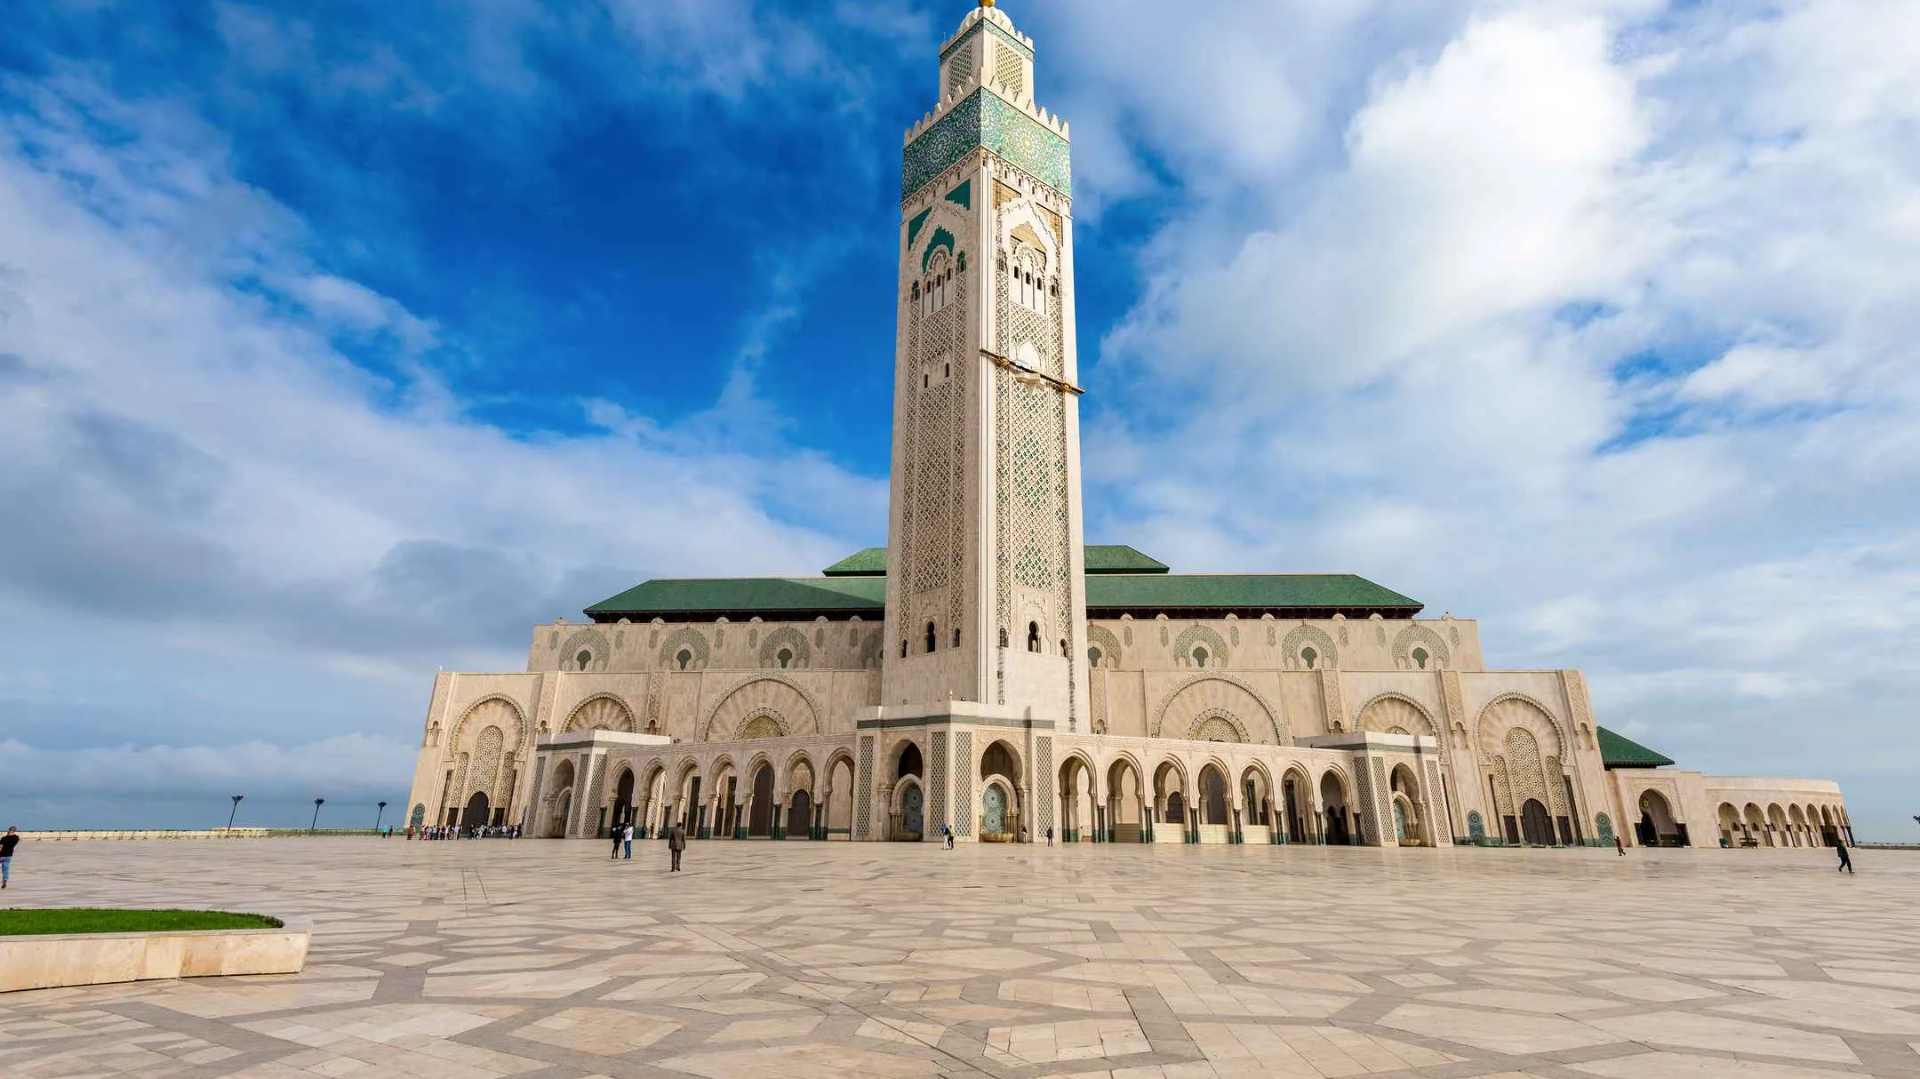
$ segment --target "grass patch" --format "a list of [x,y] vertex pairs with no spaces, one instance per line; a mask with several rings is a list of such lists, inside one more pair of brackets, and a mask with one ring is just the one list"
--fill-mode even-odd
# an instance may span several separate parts
[[180,931],[280,928],[284,924],[278,919],[258,914],[187,910],[133,910],[90,908],[0,910],[0,936],[62,934]]

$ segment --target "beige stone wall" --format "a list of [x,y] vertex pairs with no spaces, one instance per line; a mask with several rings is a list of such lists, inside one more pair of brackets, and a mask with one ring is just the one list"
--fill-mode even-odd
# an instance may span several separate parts
[[[1563,816],[1570,833],[1587,842],[1618,834],[1634,845],[1641,795],[1653,789],[1696,846],[1719,843],[1724,804],[1745,824],[1749,803],[1759,812],[1761,844],[1769,832],[1787,844],[1821,834],[1820,815],[1844,830],[1845,805],[1831,782],[1703,776],[1674,769],[1605,771],[1588,689],[1578,670],[1485,670],[1474,621],[1462,619],[1289,621],[1226,619],[1099,620],[1088,624],[1087,645],[1101,653],[1089,676],[1084,724],[1069,716],[1064,659],[1009,647],[1004,669],[1022,685],[1058,687],[1059,694],[1020,709],[974,708],[976,712],[1058,720],[1055,766],[1073,738],[1095,738],[1116,747],[1216,742],[1290,751],[1315,740],[1359,734],[1429,738],[1437,752],[1421,764],[1425,800],[1411,807],[1442,837],[1505,836],[1537,800],[1558,837]],[[749,622],[537,626],[526,674],[439,674],[434,684],[411,801],[434,823],[484,785],[478,737],[485,724],[518,733],[509,776],[504,761],[489,790],[493,806],[508,798],[508,821],[522,821],[534,781],[532,762],[539,734],[591,727],[658,735],[701,750],[768,739],[829,739],[851,758],[859,749],[856,720],[901,702],[882,700],[880,666],[900,663],[884,651],[880,622]],[[951,776],[938,793],[927,785],[928,814],[962,814],[962,777]],[[1376,826],[1389,824],[1393,792],[1369,774]],[[872,746],[877,775],[907,735],[878,734]],[[873,830],[902,792],[867,790]],[[1353,805],[1361,805],[1359,761],[1348,760]],[[957,762],[962,741],[957,734],[939,750]],[[912,665],[962,653],[948,649],[908,660]],[[987,743],[968,742],[977,757]]]
[[[727,669],[781,669],[780,651],[790,652],[786,669],[878,670],[884,650],[883,627],[880,621],[831,621],[823,618],[804,622],[748,622],[642,623],[584,624],[559,622],[535,626],[529,651],[528,672],[566,671],[580,673],[679,671],[681,652],[686,653],[686,670]],[[586,671],[581,671],[581,654],[586,656]]]
[[[519,823],[533,778],[531,763],[536,740],[543,734],[596,727],[633,733],[652,733],[689,743],[733,739],[751,727],[756,733],[795,736],[850,733],[855,713],[878,704],[878,671],[864,668],[709,668],[700,670],[639,672],[630,670],[488,674],[441,672],[436,679],[403,828],[414,819],[413,807],[423,807],[426,824],[445,823],[448,807],[466,807],[475,791],[486,790],[491,808],[506,808],[505,820]],[[499,769],[481,777],[482,737],[489,726],[504,734]]]
[[[1331,667],[1342,670],[1484,670],[1476,621],[1457,618],[1348,620],[1343,617],[1321,620],[1278,619],[1267,616],[1257,619],[1214,619],[1130,618],[1092,620],[1089,644],[1102,649],[1102,662],[1123,669],[1183,669],[1196,666],[1194,648],[1206,649],[1206,668],[1304,670]],[[1310,646],[1315,651],[1310,664],[1304,653]],[[1416,652],[1425,653],[1424,668]]]

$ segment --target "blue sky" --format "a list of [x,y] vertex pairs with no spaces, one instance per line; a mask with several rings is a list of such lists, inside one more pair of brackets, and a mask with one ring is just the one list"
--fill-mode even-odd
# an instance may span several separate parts
[[[899,133],[932,104],[935,49],[968,4],[664,0],[306,5],[89,1],[27,5],[0,41],[0,498],[17,513],[0,538],[0,815],[26,824],[203,824],[243,790],[257,822],[304,823],[314,796],[341,808],[401,799],[432,670],[520,667],[528,629],[650,576],[810,571],[883,538]],[[1920,683],[1920,279],[1920,3],[1407,2],[1226,0],[1176,12],[1143,0],[1008,1],[1003,9],[1040,43],[1039,100],[1073,122],[1090,539],[1135,544],[1182,569],[1352,570],[1481,624],[1497,665],[1586,668],[1603,721],[1707,770],[1840,778],[1867,833],[1906,836],[1920,742],[1909,713]]]

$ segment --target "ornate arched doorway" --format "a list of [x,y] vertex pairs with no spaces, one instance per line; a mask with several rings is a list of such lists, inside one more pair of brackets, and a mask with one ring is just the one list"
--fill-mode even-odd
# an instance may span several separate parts
[[899,794],[899,834],[893,838],[910,841],[916,841],[924,838],[924,822],[925,802],[924,793],[917,780],[910,779],[902,784]]
[[1336,772],[1330,771],[1323,776],[1321,783],[1321,800],[1324,807],[1324,834],[1328,845],[1347,845],[1354,842],[1353,830],[1348,808],[1344,781]]
[[476,792],[469,800],[459,823],[465,828],[476,828],[490,823],[490,801],[486,792]]
[[1008,799],[1005,787],[998,783],[989,783],[983,795],[983,807],[982,830],[984,834],[1004,833],[1009,830]]
[[785,834],[788,838],[801,837],[811,839],[813,807],[811,795],[806,789],[797,789],[792,794],[788,810]]
[[1395,766],[1390,782],[1394,818],[1395,840],[1402,845],[1425,845],[1426,838],[1420,813],[1421,795],[1419,783],[1413,770],[1405,764]]
[[771,765],[763,762],[754,771],[750,793],[751,803],[748,815],[747,833],[750,837],[763,838],[771,836],[774,818],[777,808],[774,801],[774,775]]
[[1661,792],[1649,789],[1641,793],[1637,806],[1640,816],[1636,826],[1636,838],[1642,846],[1685,846],[1683,827],[1675,822],[1669,802]]
[[631,769],[624,769],[617,784],[614,804],[609,826],[615,828],[622,827],[632,819],[634,811],[635,777]]
[[1281,787],[1285,841],[1291,843],[1308,843],[1312,837],[1309,828],[1312,811],[1309,799],[1310,781],[1304,774],[1297,771],[1289,771],[1284,775]]
[[1555,845],[1556,839],[1551,818],[1545,806],[1537,799],[1530,798],[1522,805],[1521,822],[1522,836],[1525,844],[1539,846],[1550,846]]
[[1144,821],[1145,796],[1140,774],[1131,762],[1123,759],[1114,763],[1107,771],[1107,804],[1110,817],[1108,828],[1113,841],[1131,843],[1143,842],[1145,838]]

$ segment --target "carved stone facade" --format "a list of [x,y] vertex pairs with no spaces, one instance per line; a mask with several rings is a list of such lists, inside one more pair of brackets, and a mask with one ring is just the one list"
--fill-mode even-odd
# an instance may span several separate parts
[[1488,670],[1473,620],[1419,618],[1420,603],[1351,575],[1180,575],[1134,550],[1083,545],[1071,182],[1067,124],[1035,105],[1034,45],[997,9],[979,8],[942,47],[938,106],[906,133],[900,222],[889,548],[860,553],[817,578],[650,582],[589,608],[590,623],[535,626],[524,673],[440,673],[424,725],[408,818],[414,824],[518,824],[537,836],[589,836],[626,819],[653,833],[677,820],[699,838],[937,840],[943,827],[963,841],[1019,840],[1050,831],[1073,842],[1285,842],[1383,845],[1798,842],[1845,833],[1845,805],[1830,782],[1710,777],[1687,771],[1599,726],[1585,678],[1576,670]]

